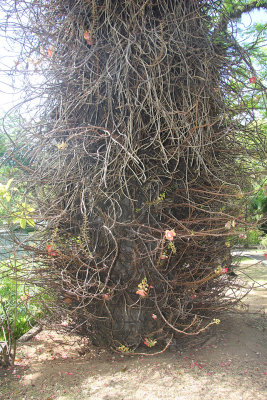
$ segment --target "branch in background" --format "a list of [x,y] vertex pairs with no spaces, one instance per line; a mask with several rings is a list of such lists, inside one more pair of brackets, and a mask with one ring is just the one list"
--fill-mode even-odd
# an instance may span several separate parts
[[215,37],[218,32],[225,32],[227,31],[228,23],[232,20],[241,18],[242,14],[249,12],[255,9],[259,9],[262,8],[267,9],[267,5],[266,2],[258,1],[254,1],[250,3],[246,4],[240,4],[239,0],[235,5],[232,1],[230,1],[230,5],[231,9],[229,9],[229,5],[227,8],[227,2],[225,2],[225,11],[221,16],[214,30]]

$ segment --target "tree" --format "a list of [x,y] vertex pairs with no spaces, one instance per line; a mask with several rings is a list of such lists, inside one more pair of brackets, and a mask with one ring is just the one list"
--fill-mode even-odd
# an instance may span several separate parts
[[[24,46],[15,69],[25,72],[28,78],[27,97],[31,86],[44,100],[37,119],[22,134],[27,140],[28,168],[24,169],[28,192],[34,193],[37,226],[35,246],[26,246],[45,267],[41,277],[39,268],[35,279],[58,295],[58,308],[69,312],[77,329],[90,336],[95,343],[112,346],[128,352],[142,342],[149,347],[178,335],[196,335],[219,321],[218,313],[236,304],[240,299],[238,282],[226,274],[231,263],[230,238],[239,234],[236,228],[246,224],[239,203],[245,200],[243,189],[249,186],[246,167],[239,161],[247,154],[246,141],[240,139],[241,135],[252,136],[243,120],[254,118],[243,94],[255,84],[261,91],[263,86],[255,72],[248,56],[227,29],[228,22],[239,14],[239,7],[229,10],[221,1],[181,0],[112,1],[108,0],[26,2],[18,0],[14,8],[9,4],[8,16],[25,15],[25,20],[16,22],[21,30],[16,39]],[[46,79],[36,88],[33,77],[41,75]],[[234,295],[229,297],[229,287]]]

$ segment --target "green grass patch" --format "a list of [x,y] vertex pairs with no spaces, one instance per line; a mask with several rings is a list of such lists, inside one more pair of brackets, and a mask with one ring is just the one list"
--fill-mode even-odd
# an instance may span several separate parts
[[233,258],[233,262],[236,264],[244,262],[251,262],[255,261],[254,259],[248,256],[234,256]]

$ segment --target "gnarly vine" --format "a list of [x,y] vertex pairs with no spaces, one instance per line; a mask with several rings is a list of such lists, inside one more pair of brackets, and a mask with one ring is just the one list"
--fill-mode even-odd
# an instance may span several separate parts
[[21,150],[26,164],[24,179],[35,206],[36,231],[26,248],[45,268],[37,269],[31,279],[54,293],[58,310],[67,309],[72,319],[73,326],[100,344],[127,349],[138,346],[143,340],[151,347],[172,334],[193,336],[217,322],[219,313],[234,306],[244,294],[240,289],[240,282],[228,274],[231,263],[231,239],[245,223],[241,204],[247,180],[240,163],[244,153],[240,142],[241,132],[248,137],[248,132],[237,117],[234,103],[245,110],[246,105],[238,88],[233,82],[243,76],[245,83],[253,71],[246,54],[242,53],[230,33],[216,31],[216,17],[222,8],[221,1],[179,0],[78,0],[17,0],[10,12],[20,33],[16,39],[23,47],[13,72],[24,74],[27,98],[35,96],[42,99],[31,124],[21,133],[27,142]]

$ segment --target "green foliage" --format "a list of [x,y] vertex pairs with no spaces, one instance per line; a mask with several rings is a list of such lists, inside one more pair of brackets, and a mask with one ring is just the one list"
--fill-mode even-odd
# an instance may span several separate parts
[[260,0],[256,2],[253,0],[224,0],[223,4],[228,13],[231,17],[232,18],[240,18],[242,14],[242,13],[247,12],[255,8],[267,7],[266,6],[266,1],[264,0]]
[[[12,183],[15,178],[11,178],[5,183],[0,183],[0,207],[1,223],[3,224],[6,222],[15,224],[18,223],[22,229],[26,229],[27,225],[34,228],[35,223],[32,217],[35,210],[33,207],[27,204],[23,201],[23,197],[17,187],[12,187]],[[6,181],[12,170],[8,169],[8,174],[6,170],[2,170],[2,176],[4,181]]]
[[[13,339],[17,339],[29,330],[44,314],[43,302],[49,297],[41,291],[41,290],[33,285],[25,285],[25,283],[19,280],[14,273],[14,266],[10,267],[5,261],[0,264],[0,273],[1,277],[0,286],[0,329],[0,340],[4,340],[3,329],[4,330],[6,338],[11,331],[13,332]],[[22,267],[18,267],[18,274],[23,271]]]
[[253,230],[251,230],[247,232],[247,238],[245,239],[239,239],[239,243],[248,247],[252,246],[256,246],[260,245],[262,239],[264,234],[265,233],[257,229]]
[[247,241],[248,245],[259,245],[262,237],[263,236],[263,232],[259,230],[252,230],[248,232],[248,234]]
[[267,196],[265,196],[264,190],[263,188],[259,190],[256,195],[252,198],[250,206],[250,210],[253,216],[254,214],[257,220],[263,217],[267,212]]
[[265,236],[261,237],[260,243],[259,247],[263,249],[267,249],[267,235],[263,235]]
[[9,179],[9,181],[5,185],[0,183],[0,198],[4,199],[7,202],[9,202],[11,198],[10,190],[9,189],[11,184],[13,180],[14,179]]
[[35,210],[34,208],[30,206],[25,203],[20,203],[22,204],[18,204],[17,209],[14,214],[14,223],[19,222],[20,226],[22,229],[26,229],[27,225],[27,224],[31,227],[35,227],[35,223],[31,216],[32,214]]
[[5,217],[6,213],[8,216],[6,221],[14,224],[18,223],[22,229],[26,229],[27,225],[34,228],[35,224],[32,216],[35,210],[35,209],[21,200],[21,196],[17,188],[12,188],[13,192],[16,198],[11,202],[12,195],[11,194],[11,186],[13,179],[12,177],[6,184],[0,184],[0,213],[3,215],[1,223],[5,222]]

